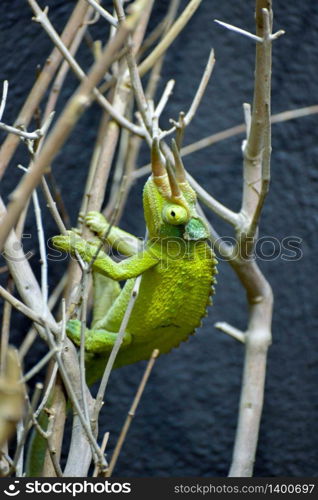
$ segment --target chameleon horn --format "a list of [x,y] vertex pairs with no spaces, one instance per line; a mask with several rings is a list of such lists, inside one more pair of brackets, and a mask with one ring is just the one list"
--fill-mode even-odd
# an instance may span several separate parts
[[159,141],[157,137],[155,137],[152,142],[151,161],[152,172],[153,174],[154,178],[163,176],[166,174],[166,170],[163,162],[162,161],[159,144]]
[[183,163],[176,143],[174,139],[172,139],[171,143],[173,155],[174,155],[175,166],[176,176],[177,181],[181,183],[185,183],[187,182],[186,175]]
[[170,195],[170,188],[169,181],[166,169],[161,157],[159,142],[157,137],[153,139],[152,145],[151,156],[151,161],[152,173],[154,182],[161,193],[165,198],[169,199]]
[[171,192],[172,198],[181,198],[182,196],[178,183],[171,164],[169,160],[167,159],[166,169],[168,174],[169,181]]

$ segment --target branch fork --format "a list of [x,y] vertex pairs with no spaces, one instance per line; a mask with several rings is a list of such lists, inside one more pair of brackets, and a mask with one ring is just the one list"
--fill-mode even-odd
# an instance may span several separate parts
[[214,22],[227,29],[242,35],[253,40],[258,43],[269,43],[286,33],[284,30],[278,30],[274,35],[271,31],[271,27],[270,16],[269,12],[267,8],[263,8],[262,11],[265,28],[263,37],[254,34],[248,31],[235,26],[217,19],[214,19]]

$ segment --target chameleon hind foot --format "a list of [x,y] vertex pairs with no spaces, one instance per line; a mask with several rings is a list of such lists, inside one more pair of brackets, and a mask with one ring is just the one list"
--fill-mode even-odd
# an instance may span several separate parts
[[[115,342],[117,338],[118,334],[117,332],[111,332],[104,329],[94,330],[86,329],[85,334],[85,351],[93,353],[105,353],[111,351]],[[66,331],[68,336],[76,345],[80,346],[81,332],[81,322],[78,320],[68,320],[66,327]],[[125,331],[121,347],[125,347],[129,345],[131,341],[131,335]]]

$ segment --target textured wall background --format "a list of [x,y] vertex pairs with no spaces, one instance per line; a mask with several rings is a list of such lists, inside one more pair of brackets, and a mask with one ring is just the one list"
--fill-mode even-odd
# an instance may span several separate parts
[[[316,476],[318,440],[316,429],[318,412],[317,375],[317,242],[318,200],[317,193],[317,115],[273,126],[272,184],[260,228],[261,235],[272,235],[279,239],[293,235],[302,239],[303,258],[296,262],[281,260],[278,248],[274,260],[261,264],[274,289],[275,303],[272,346],[270,350],[264,409],[255,472],[259,476]],[[246,323],[245,297],[236,277],[226,263],[220,263],[218,288],[214,306],[200,331],[178,349],[158,360],[123,450],[116,473],[127,476],[227,475],[235,431],[243,358],[243,346],[214,329],[213,324],[219,320],[225,320],[243,329]],[[217,62],[213,76],[199,111],[186,135],[185,144],[242,122],[242,102],[250,102],[252,94],[254,49],[252,41],[226,31],[213,23],[214,17],[254,31],[254,1],[239,2],[204,0],[199,10],[169,52],[162,76],[161,87],[170,78],[176,78],[177,84],[164,120],[176,116],[181,109],[186,110],[195,92],[211,46],[215,47]],[[287,34],[274,44],[273,67],[273,113],[317,103],[318,25],[318,4],[310,1],[288,3],[278,0],[274,4],[276,29],[284,28]],[[0,4],[0,45],[1,57],[0,78],[10,80],[9,97],[4,119],[8,123],[13,122],[33,81],[37,64],[42,64],[51,50],[51,44],[39,25],[31,22],[31,12],[25,0],[2,0]],[[236,137],[189,156],[186,161],[187,168],[215,197],[235,210],[239,208],[241,192],[241,137]],[[74,224],[100,112],[96,105],[82,118],[53,167]],[[143,362],[114,372],[106,399],[102,427],[111,432],[110,449],[113,447],[143,370]],[[135,234],[144,235],[141,201],[142,180],[133,188],[122,226]],[[9,168],[1,187],[2,196],[7,196],[22,174],[15,167],[18,162],[27,163],[24,148],[20,147]],[[55,26],[61,29],[73,5],[72,1],[49,0],[40,4],[50,6],[50,17]],[[57,113],[76,85],[75,78],[70,74]],[[156,1],[152,25],[163,15],[168,0]],[[51,266],[51,287],[61,274],[66,264],[60,263]],[[32,263],[37,272],[39,265],[35,235],[25,246],[35,251]],[[56,230],[49,214],[45,212],[47,237],[52,236]],[[82,64],[89,64],[91,55],[84,46],[78,56]],[[104,25],[101,21],[91,29],[94,36],[104,37]],[[20,322],[20,328],[12,333],[14,341],[26,331],[28,324]],[[224,235],[232,233],[212,215],[211,220]],[[25,232],[32,230],[34,222],[30,215]],[[139,165],[148,160],[146,149]]]

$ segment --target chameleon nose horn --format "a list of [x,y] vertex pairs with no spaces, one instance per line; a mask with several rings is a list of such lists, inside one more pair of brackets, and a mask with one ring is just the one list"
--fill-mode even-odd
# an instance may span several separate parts
[[178,198],[182,199],[182,194],[180,189],[170,161],[167,158],[166,168],[168,175],[171,192],[172,197],[173,199]]
[[186,175],[183,163],[176,143],[174,139],[172,139],[171,144],[171,146],[174,158],[175,164],[176,178],[178,183],[185,183],[187,182]]

